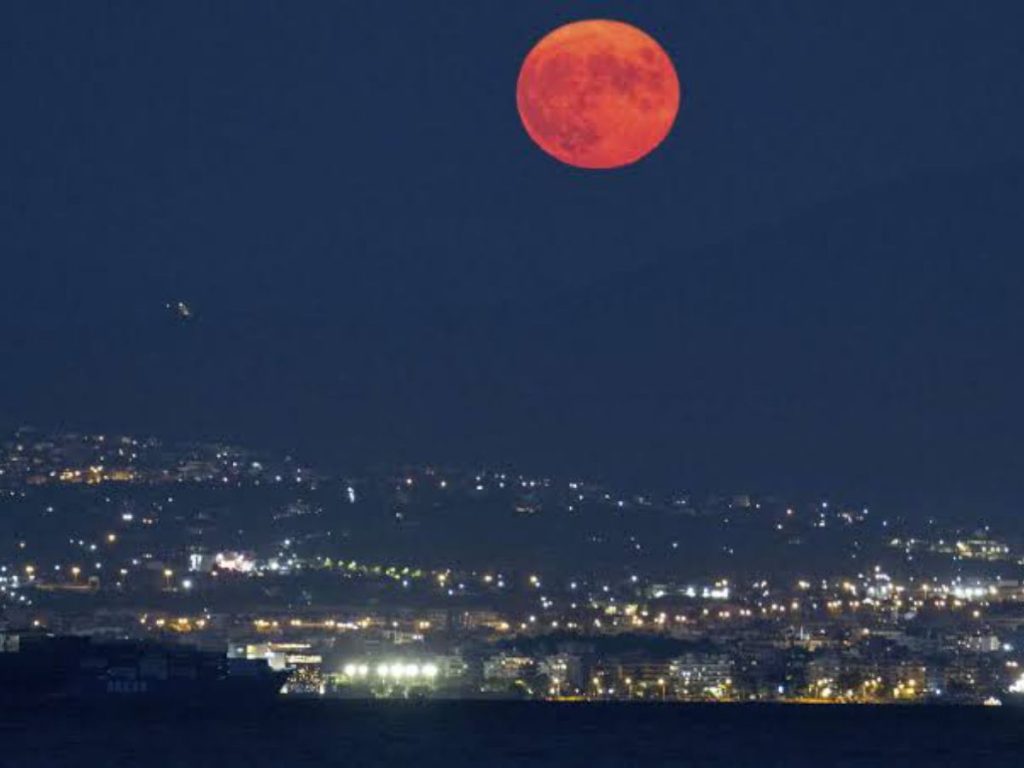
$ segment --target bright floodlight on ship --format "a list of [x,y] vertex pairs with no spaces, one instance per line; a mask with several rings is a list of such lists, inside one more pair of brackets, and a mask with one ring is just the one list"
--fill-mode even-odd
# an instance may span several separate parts
[[[390,663],[378,663],[375,668],[376,675],[381,678],[403,679],[430,678],[436,677],[439,671],[437,665],[432,663],[420,664],[413,662],[394,661]],[[346,676],[351,677],[357,676],[364,677],[369,674],[370,668],[367,664],[344,664],[343,671]]]
[[352,677],[356,675],[357,669],[355,664],[348,663],[344,666],[343,670],[344,674],[348,677]]
[[1013,693],[1024,693],[1024,675],[1023,675],[1009,687],[1009,691]]

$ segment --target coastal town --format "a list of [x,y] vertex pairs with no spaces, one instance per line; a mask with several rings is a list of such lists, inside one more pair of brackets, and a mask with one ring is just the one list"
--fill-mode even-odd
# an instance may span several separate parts
[[190,646],[248,661],[263,661],[280,675],[285,696],[365,698],[504,698],[579,701],[640,701],[1007,704],[1024,695],[1024,570],[1021,532],[985,524],[951,529],[835,499],[783,499],[767,495],[629,492],[586,479],[561,479],[500,469],[455,470],[421,465],[349,475],[221,443],[172,444],[149,438],[19,431],[4,441],[0,461],[0,601],[5,650],[33,633]]

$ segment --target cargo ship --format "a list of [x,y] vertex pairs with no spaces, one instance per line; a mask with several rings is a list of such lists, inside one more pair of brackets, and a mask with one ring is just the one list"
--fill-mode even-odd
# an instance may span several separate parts
[[189,646],[141,640],[98,641],[86,637],[53,635],[39,632],[8,632],[0,633],[0,704],[6,706],[66,701],[126,701],[204,705],[250,705],[271,702],[277,697],[289,674],[288,670],[274,671],[262,660],[235,659]]

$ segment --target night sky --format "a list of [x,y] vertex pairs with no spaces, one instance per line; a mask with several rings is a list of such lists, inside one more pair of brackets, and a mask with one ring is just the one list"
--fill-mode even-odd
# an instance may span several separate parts
[[[499,464],[677,488],[847,493],[923,512],[986,508],[1015,513],[1024,493],[1024,50],[1020,2],[696,2],[406,1],[89,3],[23,1],[0,8],[0,335],[0,425],[153,433],[171,438],[220,437],[296,453],[331,468],[414,461]],[[515,84],[521,62],[536,40],[561,23],[590,16],[628,20],[657,38],[674,60],[686,97],[673,134],[644,162],[614,172],[587,172],[561,165],[531,144],[516,113]],[[180,299],[196,312],[186,323],[165,307]]]

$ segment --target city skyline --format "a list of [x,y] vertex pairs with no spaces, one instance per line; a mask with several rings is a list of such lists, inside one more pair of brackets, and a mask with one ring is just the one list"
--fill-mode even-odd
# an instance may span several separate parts
[[[72,682],[93,686],[91,696],[173,695],[179,675],[227,706],[240,691],[239,669],[257,703],[280,691],[284,699],[428,699],[647,702],[997,705],[1022,701],[1024,529],[1012,527],[910,520],[842,499],[787,499],[748,493],[714,496],[631,493],[594,480],[528,475],[510,469],[403,467],[356,476],[327,473],[289,457],[221,443],[178,443],[118,434],[84,435],[21,430],[0,442],[0,674],[21,674],[23,697],[76,696]],[[66,680],[41,674],[53,661],[46,648],[91,660]],[[159,657],[178,660],[170,677]]]

